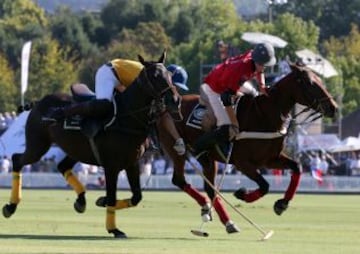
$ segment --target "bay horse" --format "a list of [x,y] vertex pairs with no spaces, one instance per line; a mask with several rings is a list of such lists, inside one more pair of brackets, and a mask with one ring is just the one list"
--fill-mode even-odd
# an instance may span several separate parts
[[[179,110],[180,98],[176,89],[171,82],[171,78],[164,64],[166,56],[166,50],[157,62],[145,61],[139,54],[139,60],[144,67],[137,78],[123,93],[115,92],[114,109],[115,114],[112,124],[105,129],[101,129],[94,137],[90,137],[78,130],[64,129],[64,121],[54,124],[45,123],[42,119],[51,107],[63,106],[72,103],[72,96],[58,93],[47,95],[33,105],[26,123],[25,132],[26,145],[24,153],[13,154],[12,158],[13,164],[13,176],[10,202],[3,207],[3,215],[8,218],[14,213],[21,199],[21,171],[23,166],[38,161],[50,147],[52,143],[56,143],[67,155],[58,167],[68,182],[76,191],[79,195],[74,208],[83,213],[85,209],[85,189],[69,169],[78,161],[103,167],[105,172],[106,188],[106,228],[109,234],[113,234],[115,238],[126,238],[126,234],[117,228],[115,215],[116,210],[135,206],[142,200],[142,192],[140,184],[140,174],[137,160],[139,156],[139,150],[149,133],[152,124],[165,110],[175,117],[179,117]],[[126,172],[132,194],[131,198],[118,200],[116,195],[118,175],[123,168]],[[90,95],[85,95],[93,98],[95,94]],[[114,114],[110,114],[110,120]]]
[[[296,191],[300,180],[301,169],[299,164],[282,152],[284,143],[285,135],[281,135],[279,131],[283,125],[286,118],[297,103],[328,117],[334,117],[337,108],[337,104],[322,83],[321,79],[314,73],[305,67],[291,64],[291,72],[277,82],[274,86],[269,89],[268,94],[255,97],[248,95],[243,96],[236,106],[236,114],[241,134],[245,137],[234,141],[230,162],[236,169],[255,182],[259,187],[254,190],[248,190],[241,188],[234,193],[235,197],[246,202],[254,202],[269,192],[269,184],[259,172],[258,168],[270,168],[291,169],[291,180],[283,198],[278,200],[274,204],[274,212],[279,216],[286,210]],[[177,155],[172,148],[173,141],[168,133],[159,130],[159,138],[163,148],[173,161],[174,167],[172,179],[173,184],[191,196],[203,208],[201,213],[212,211],[205,206],[210,204],[209,199],[187,182],[184,173],[184,167],[187,157]],[[199,95],[185,95],[182,99],[181,111],[184,117],[182,121],[175,124],[188,147],[192,147],[197,139],[205,131],[186,125],[191,114],[197,117],[196,121],[201,122],[201,117],[205,112],[198,109]],[[214,149],[198,159],[203,169],[203,173],[213,186],[217,172],[217,161],[225,162]],[[239,231],[225,225],[231,219],[222,203],[212,187],[205,180],[204,189],[212,202],[212,206],[218,214],[228,233],[233,233]],[[258,133],[257,137],[245,136],[250,133]]]

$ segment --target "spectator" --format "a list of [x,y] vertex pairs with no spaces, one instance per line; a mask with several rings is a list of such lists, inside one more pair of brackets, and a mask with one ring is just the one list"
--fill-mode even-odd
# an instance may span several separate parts
[[326,175],[328,174],[329,164],[327,161],[326,156],[325,154],[322,154],[320,162],[320,168],[322,175]]
[[320,167],[321,167],[321,160],[318,153],[316,151],[312,157],[311,156],[310,163],[310,169],[312,177],[317,180],[318,184],[321,185],[323,181],[322,176],[322,171]]
[[166,173],[166,162],[162,155],[158,155],[154,158],[152,167],[155,174],[158,175],[162,175]]
[[5,154],[1,160],[0,165],[0,173],[9,173],[11,170],[11,162],[7,156]]

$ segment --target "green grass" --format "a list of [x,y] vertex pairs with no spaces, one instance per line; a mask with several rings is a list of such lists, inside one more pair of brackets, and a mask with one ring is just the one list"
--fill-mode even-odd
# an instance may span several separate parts
[[[254,204],[241,204],[228,193],[224,194],[228,200],[234,203],[242,212],[267,231],[271,229],[276,233],[266,242],[259,242],[261,235],[256,229],[232,210],[228,209],[232,218],[242,230],[239,234],[228,235],[216,216],[213,222],[207,224],[203,227],[210,235],[207,239],[191,235],[190,230],[199,228],[201,221],[199,207],[187,196],[180,192],[153,192],[145,191],[143,200],[138,207],[119,211],[117,213],[117,226],[130,237],[125,240],[114,239],[105,231],[105,210],[95,206],[94,202],[98,196],[102,195],[103,191],[88,191],[88,208],[84,214],[78,214],[73,210],[74,192],[65,190],[24,190],[23,199],[16,212],[10,219],[0,218],[0,253],[37,253],[125,253],[158,254],[167,253],[224,254],[228,253],[305,254],[309,253],[338,254],[357,254],[360,249],[360,201],[358,196],[332,195],[297,195],[288,210],[281,216],[276,216],[272,210],[272,205],[281,195],[269,195]],[[0,196],[3,205],[9,198],[10,190],[1,189]],[[119,191],[118,196],[123,198],[130,196],[128,192]]]

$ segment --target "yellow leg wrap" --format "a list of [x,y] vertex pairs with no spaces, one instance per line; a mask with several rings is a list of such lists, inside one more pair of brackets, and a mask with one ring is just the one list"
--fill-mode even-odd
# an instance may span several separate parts
[[128,208],[133,206],[131,202],[131,199],[124,199],[122,200],[117,200],[115,208],[118,210],[121,209]]
[[64,174],[64,177],[69,185],[74,189],[77,194],[79,194],[83,192],[85,192],[85,188],[81,182],[78,179],[72,172],[71,170],[67,170]]
[[20,201],[22,197],[22,191],[21,193],[22,185],[22,176],[20,172],[13,172],[12,175],[12,190],[11,192],[10,203],[18,204]]
[[116,216],[116,208],[113,206],[107,206],[106,209],[106,228],[107,230],[111,230],[116,229],[115,214]]

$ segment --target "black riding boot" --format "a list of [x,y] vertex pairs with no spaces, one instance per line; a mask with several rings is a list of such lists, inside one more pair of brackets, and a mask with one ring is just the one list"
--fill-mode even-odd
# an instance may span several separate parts
[[50,119],[54,119],[57,121],[62,120],[67,117],[75,115],[79,115],[84,117],[101,118],[105,117],[112,109],[112,103],[106,99],[102,99],[100,100],[92,100],[80,103],[73,104],[64,107],[60,107],[50,108],[47,117]]
[[230,125],[223,125],[216,129],[205,133],[196,140],[194,147],[194,152],[196,157],[201,157],[202,153],[207,151],[211,149],[216,145],[218,145],[225,159],[227,157],[230,144],[229,139],[229,129]]

